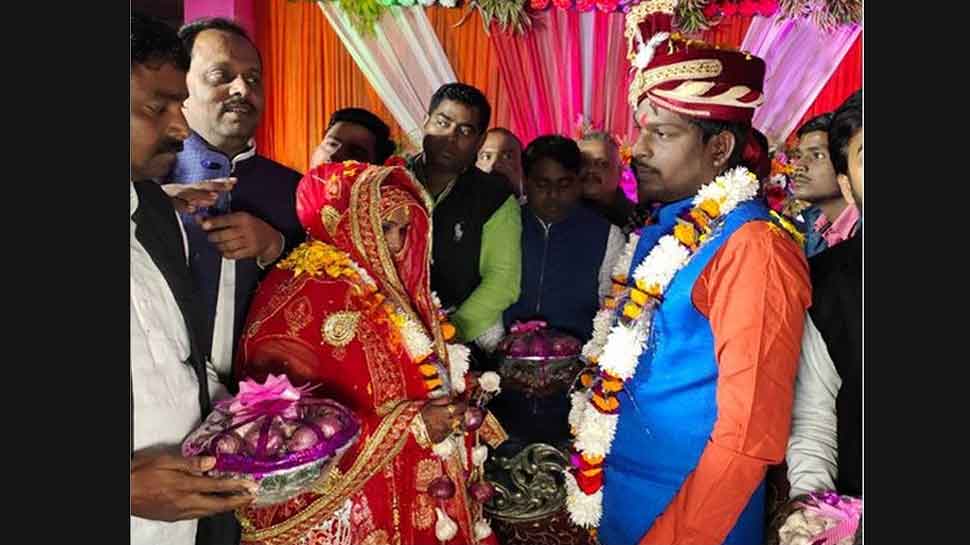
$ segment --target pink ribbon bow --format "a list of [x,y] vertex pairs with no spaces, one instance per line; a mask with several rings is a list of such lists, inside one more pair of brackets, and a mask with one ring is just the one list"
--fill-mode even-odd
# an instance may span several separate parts
[[813,545],[835,545],[847,537],[854,536],[858,528],[862,509],[862,499],[844,496],[840,497],[833,493],[827,493],[823,495],[813,494],[811,499],[815,502],[805,504],[806,512],[822,517],[838,521],[836,525],[826,530],[814,538]]
[[230,402],[228,409],[233,415],[233,425],[253,417],[266,416],[279,416],[292,419],[298,417],[297,405],[302,396],[315,388],[306,386],[296,387],[292,385],[286,375],[277,376],[269,374],[262,385],[250,378],[240,383],[239,392]]
[[532,320],[525,322],[517,322],[510,327],[510,332],[515,334],[532,332],[547,327],[547,322],[540,320]]

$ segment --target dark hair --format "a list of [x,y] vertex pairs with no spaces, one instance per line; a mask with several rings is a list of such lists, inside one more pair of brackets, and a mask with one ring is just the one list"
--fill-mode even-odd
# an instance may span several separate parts
[[810,132],[828,132],[834,114],[830,112],[812,118],[799,128],[796,133],[799,138]]
[[353,107],[335,111],[331,116],[327,128],[328,132],[337,122],[352,123],[363,127],[373,134],[375,138],[375,164],[383,164],[394,152],[396,146],[390,138],[390,129],[386,123],[375,114],[365,109]]
[[604,131],[591,131],[583,134],[579,141],[597,141],[606,143],[613,147],[614,150],[619,150],[618,144],[613,137]]
[[861,88],[860,88],[847,98],[840,107],[839,109],[850,107],[862,108],[863,92]]
[[130,16],[130,29],[131,65],[153,63],[171,63],[178,69],[182,71],[188,71],[190,58],[177,33],[174,29],[157,19],[138,13],[133,12]]
[[523,172],[527,177],[536,163],[545,158],[552,159],[569,171],[578,174],[582,163],[582,157],[578,145],[574,140],[558,135],[544,135],[536,138],[528,144],[523,154]]
[[506,128],[502,127],[497,127],[490,129],[486,132],[486,136],[494,133],[498,133],[503,134],[510,137],[515,140],[520,150],[521,150],[523,146],[521,140],[510,130]]
[[848,142],[862,127],[863,122],[862,109],[862,91],[861,89],[852,94],[834,113],[828,133],[829,150],[832,163],[837,174],[848,175]]
[[230,19],[218,17],[203,17],[183,25],[178,32],[178,36],[182,41],[187,51],[191,55],[193,51],[195,41],[199,34],[207,30],[218,30],[231,33],[246,39],[253,47],[256,51],[262,63],[262,58],[255,43],[245,30],[238,24]]
[[[713,137],[722,132],[727,131],[731,132],[735,138],[735,144],[726,166],[725,169],[729,169],[743,164],[743,155],[748,142],[748,135],[751,128],[750,124],[744,123],[702,119],[688,118],[689,122],[699,127],[702,132],[702,142],[706,143]],[[754,169],[754,165],[746,165]]]
[[455,101],[477,110],[479,118],[478,128],[480,133],[484,133],[489,125],[491,116],[491,107],[487,99],[480,90],[472,86],[461,83],[448,83],[439,88],[432,97],[429,105],[428,116],[435,111],[442,101],[447,100]]
[[771,163],[770,146],[768,138],[760,131],[752,127],[749,136],[749,142],[743,156],[743,161],[749,169],[756,174],[759,180],[766,181],[771,177]]

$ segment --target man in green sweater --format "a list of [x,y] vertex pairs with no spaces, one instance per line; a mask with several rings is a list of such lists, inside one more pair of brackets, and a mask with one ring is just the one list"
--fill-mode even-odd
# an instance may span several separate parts
[[423,152],[409,160],[409,166],[434,199],[433,224],[433,260],[431,272],[432,289],[437,293],[457,329],[460,340],[473,343],[490,353],[504,334],[501,321],[503,311],[519,298],[521,263],[521,217],[517,200],[501,176],[483,172],[474,165],[478,151],[484,140],[491,114],[490,104],[479,89],[460,83],[451,83],[441,87],[432,97],[424,127]]

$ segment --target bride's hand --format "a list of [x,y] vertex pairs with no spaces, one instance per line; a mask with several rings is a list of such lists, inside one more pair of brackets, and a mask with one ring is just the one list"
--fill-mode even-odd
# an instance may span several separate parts
[[461,429],[462,421],[467,405],[464,400],[445,398],[428,403],[422,410],[422,416],[430,438],[432,442],[437,443],[443,440],[456,429]]

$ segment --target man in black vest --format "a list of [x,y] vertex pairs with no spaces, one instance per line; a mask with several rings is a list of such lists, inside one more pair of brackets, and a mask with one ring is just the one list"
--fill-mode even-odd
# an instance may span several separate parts
[[216,460],[210,457],[182,458],[177,446],[210,410],[209,381],[218,384],[198,345],[201,316],[188,267],[184,239],[173,204],[154,180],[168,172],[189,131],[180,108],[187,95],[185,75],[190,61],[174,30],[159,22],[133,13],[131,17],[130,132],[130,199],[131,349],[130,372],[131,444],[130,486],[131,492],[131,543],[149,545],[188,545],[195,542],[195,518],[246,506],[252,499],[253,483],[204,477],[201,472],[212,468]]
[[[858,496],[862,494],[861,442],[862,417],[862,233],[861,228],[856,236],[817,255],[809,261],[813,286],[812,318],[824,339],[841,380],[837,396],[838,466],[837,489],[842,493]],[[863,209],[862,178],[862,141],[863,137],[861,91],[857,91],[835,113],[829,131],[829,143],[830,153],[843,193],[850,193],[861,214]]]
[[[779,514],[786,517],[803,494],[834,488],[842,494],[862,497],[862,232],[861,227],[855,236],[812,257],[809,261],[813,291],[810,315],[822,342],[814,348],[803,343],[803,354],[796,385],[796,396],[788,454],[788,476],[792,486],[790,505]],[[863,136],[861,95],[861,90],[851,96],[833,115],[828,131],[829,152],[843,196],[854,201],[862,214],[863,208],[862,173],[862,142]],[[861,534],[857,534],[855,543],[861,543]]]
[[409,166],[434,199],[432,285],[456,327],[460,341],[473,342],[489,353],[504,334],[501,321],[503,311],[519,298],[521,263],[521,216],[516,198],[500,175],[485,173],[474,165],[478,151],[484,140],[491,113],[490,105],[479,89],[460,83],[451,83],[441,87],[432,97],[424,127],[423,152],[409,161]]

